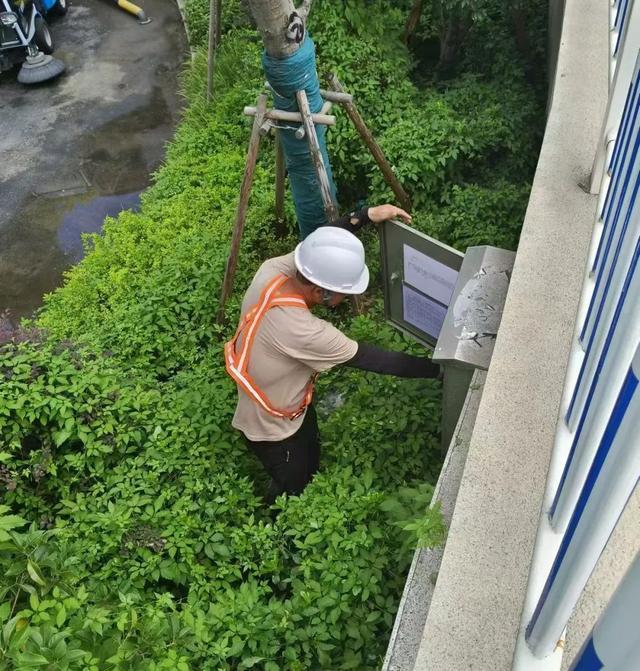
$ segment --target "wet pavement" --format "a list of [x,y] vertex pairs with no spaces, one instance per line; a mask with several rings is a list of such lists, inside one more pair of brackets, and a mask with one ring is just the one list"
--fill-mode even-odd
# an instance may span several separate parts
[[42,302],[42,296],[61,283],[63,271],[82,257],[81,233],[99,231],[105,217],[138,206],[140,193],[149,183],[149,175],[162,163],[166,141],[172,137],[181,110],[177,78],[189,51],[175,0],[137,0],[153,22],[143,26],[108,0],[75,0],[64,18],[51,22],[57,56],[67,64],[67,72],[58,80],[29,88],[16,83],[17,71],[0,74],[0,313],[9,308],[13,318],[31,314]]

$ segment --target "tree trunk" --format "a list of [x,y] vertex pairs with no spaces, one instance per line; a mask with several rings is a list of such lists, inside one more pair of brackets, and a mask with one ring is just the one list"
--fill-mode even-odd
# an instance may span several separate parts
[[[303,0],[297,9],[290,0],[248,0],[251,12],[263,39],[265,50],[262,60],[266,78],[273,92],[274,108],[285,112],[306,113],[298,103],[303,95],[308,105],[308,112],[313,115],[320,112],[324,103],[320,90],[315,59],[315,47],[312,40],[305,35],[306,29],[305,23],[313,0]],[[330,212],[332,219],[336,208],[336,191],[326,144],[326,126],[309,127],[278,124],[278,130],[289,176],[289,184],[296,211],[296,216],[301,239],[329,221],[325,213]],[[313,145],[313,152],[310,151],[309,140]]]
[[508,3],[508,11],[510,11],[513,26],[516,45],[524,64],[525,74],[530,84],[537,86],[541,84],[541,76],[544,70],[537,61],[532,49],[528,25],[528,14],[527,7],[522,3],[516,3],[512,5]]
[[422,10],[423,0],[414,0],[414,2],[406,23],[404,38],[405,44],[408,44],[410,39],[413,35],[418,27]]
[[258,29],[262,36],[266,52],[270,56],[274,58],[284,58],[295,52],[298,48],[304,35],[306,21],[312,0],[304,0],[299,8],[295,7],[292,0],[248,0],[249,7]]
[[220,45],[221,33],[221,0],[210,0],[210,10],[208,40],[208,56],[207,79],[207,101],[210,102],[213,95],[215,57],[217,49]]
[[461,47],[471,24],[471,19],[469,13],[462,11],[454,11],[446,17],[440,31],[440,54],[439,61],[436,67],[438,78],[447,78],[452,72],[456,66],[459,60]]

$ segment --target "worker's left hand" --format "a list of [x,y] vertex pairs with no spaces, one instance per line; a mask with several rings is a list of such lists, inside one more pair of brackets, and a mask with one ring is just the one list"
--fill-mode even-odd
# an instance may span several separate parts
[[372,222],[377,223],[394,218],[398,218],[407,224],[411,224],[412,220],[411,215],[402,209],[391,204],[386,204],[368,208],[368,217]]

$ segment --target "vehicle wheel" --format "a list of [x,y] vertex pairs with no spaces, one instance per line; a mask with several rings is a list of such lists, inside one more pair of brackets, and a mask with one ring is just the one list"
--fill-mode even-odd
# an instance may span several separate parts
[[35,19],[35,31],[33,40],[37,47],[45,54],[52,54],[54,49],[53,39],[49,28],[45,20],[38,15]]
[[56,1],[50,10],[50,13],[57,16],[62,16],[66,14],[68,9],[68,5],[67,0],[56,0]]

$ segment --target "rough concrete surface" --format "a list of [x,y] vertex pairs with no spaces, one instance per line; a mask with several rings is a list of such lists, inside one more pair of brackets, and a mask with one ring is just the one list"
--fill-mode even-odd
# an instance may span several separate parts
[[567,0],[553,99],[503,317],[469,449],[463,478],[415,669],[434,671],[506,671],[511,669],[554,436],[569,351],[591,233],[594,224],[596,199],[581,188],[590,173],[606,103],[608,25],[607,4],[594,0]]
[[[382,671],[411,671],[414,666],[443,554],[443,547],[435,548],[420,548],[416,550],[408,575],[384,662]],[[478,370],[474,374],[437,483],[434,490],[433,499],[441,503],[441,510],[445,524],[448,528],[451,521],[466,460],[469,443],[475,422],[486,376],[486,372]]]
[[73,0],[66,16],[51,23],[58,58],[64,61],[68,71],[57,80],[29,88],[16,83],[17,70],[0,74],[0,191],[3,197],[0,212],[0,312],[8,307],[14,317],[28,314],[41,303],[42,295],[59,285],[63,271],[82,255],[80,232],[99,231],[105,216],[138,204],[137,194],[149,184],[149,176],[162,162],[166,142],[172,135],[181,109],[177,76],[189,52],[180,15],[174,0],[138,0],[153,22],[143,26],[108,0]]

